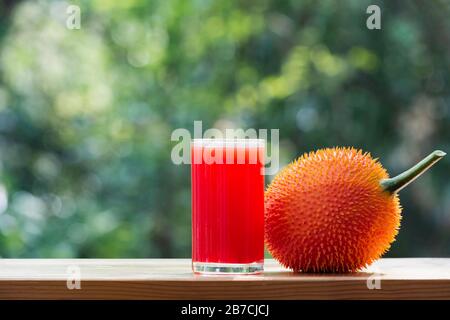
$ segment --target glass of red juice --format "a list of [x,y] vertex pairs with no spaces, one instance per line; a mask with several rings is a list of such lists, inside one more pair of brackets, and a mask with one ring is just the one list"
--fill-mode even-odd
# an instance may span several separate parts
[[192,216],[192,268],[195,273],[219,274],[224,273],[238,274],[245,273],[258,273],[263,270],[264,252],[264,163],[265,143],[264,139],[194,139],[191,143]]

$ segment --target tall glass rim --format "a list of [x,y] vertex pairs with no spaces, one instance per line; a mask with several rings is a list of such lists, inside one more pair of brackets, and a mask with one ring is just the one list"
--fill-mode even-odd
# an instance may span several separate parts
[[256,138],[237,138],[233,139],[227,138],[196,138],[191,140],[191,146],[201,146],[206,147],[204,146],[220,147],[224,146],[235,147],[265,147],[266,139]]

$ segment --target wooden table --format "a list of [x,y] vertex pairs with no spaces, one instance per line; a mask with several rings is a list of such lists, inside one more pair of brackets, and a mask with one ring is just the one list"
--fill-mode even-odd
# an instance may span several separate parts
[[195,275],[191,272],[189,259],[21,259],[0,259],[0,299],[184,299],[363,299],[450,299],[450,259],[438,258],[381,259],[362,272],[350,274],[295,274],[283,268],[273,260],[266,260],[264,273],[260,275],[208,276]]

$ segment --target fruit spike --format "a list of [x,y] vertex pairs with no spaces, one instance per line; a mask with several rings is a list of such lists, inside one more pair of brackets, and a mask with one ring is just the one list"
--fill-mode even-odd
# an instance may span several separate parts
[[380,184],[384,190],[390,193],[394,193],[398,192],[409,184],[430,168],[432,166],[446,155],[446,153],[440,150],[436,150],[411,168],[400,174],[392,178],[380,180]]
[[281,170],[268,187],[265,194],[265,239],[269,253],[283,265],[296,271],[309,272],[350,272],[359,270],[379,258],[389,249],[397,234],[400,224],[402,210],[397,192],[430,167],[446,154],[440,150],[434,152],[409,170],[393,178],[389,178],[388,174],[381,164],[369,154],[353,148],[328,148],[305,154]]

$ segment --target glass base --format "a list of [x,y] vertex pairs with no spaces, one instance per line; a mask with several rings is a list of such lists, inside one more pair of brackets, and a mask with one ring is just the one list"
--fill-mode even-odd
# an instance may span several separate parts
[[196,262],[192,262],[192,268],[194,273],[207,274],[257,274],[263,272],[263,262],[259,263],[238,264],[230,263],[212,263]]

